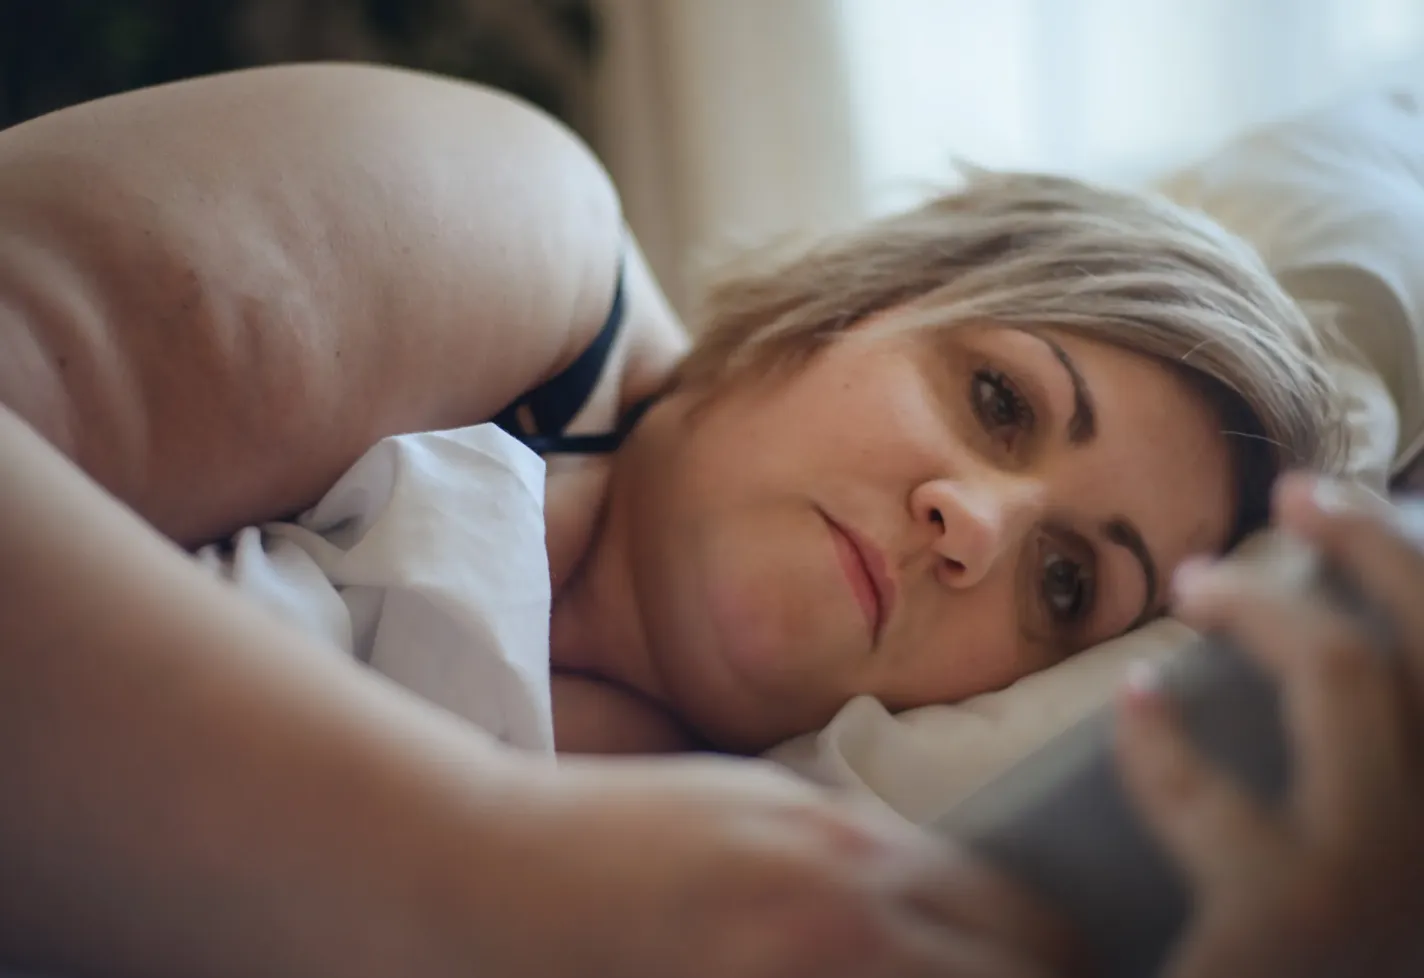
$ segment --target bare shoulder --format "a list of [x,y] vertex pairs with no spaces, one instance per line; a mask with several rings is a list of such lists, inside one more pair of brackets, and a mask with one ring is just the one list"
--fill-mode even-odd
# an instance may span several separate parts
[[[558,370],[587,344],[608,310],[624,235],[616,193],[592,153],[559,124],[516,100],[475,86],[387,68],[326,65],[253,70],[152,89],[76,107],[0,133],[0,398],[115,493],[170,535],[190,543],[296,510],[314,500],[375,440],[391,433],[475,423]],[[659,350],[678,329],[657,294],[636,299]]]
[[556,672],[551,678],[551,686],[556,744],[560,753],[591,754],[649,754],[676,753],[694,749],[697,745],[682,727],[665,713],[632,694],[613,685],[583,676]]

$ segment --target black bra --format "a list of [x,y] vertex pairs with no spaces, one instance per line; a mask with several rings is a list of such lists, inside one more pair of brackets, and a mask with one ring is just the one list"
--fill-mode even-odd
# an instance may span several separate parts
[[623,268],[620,264],[612,305],[603,326],[590,344],[573,363],[555,377],[524,395],[499,412],[493,419],[494,423],[537,453],[603,454],[615,451],[652,402],[645,401],[633,407],[612,432],[589,435],[566,435],[562,432],[584,406],[597,384],[624,318],[625,308]]

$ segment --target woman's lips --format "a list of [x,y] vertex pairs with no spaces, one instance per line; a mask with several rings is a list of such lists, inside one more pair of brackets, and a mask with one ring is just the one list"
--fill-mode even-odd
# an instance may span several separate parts
[[884,558],[874,546],[826,515],[841,565],[851,586],[852,591],[865,614],[874,639],[878,642],[893,603],[893,584],[889,579]]

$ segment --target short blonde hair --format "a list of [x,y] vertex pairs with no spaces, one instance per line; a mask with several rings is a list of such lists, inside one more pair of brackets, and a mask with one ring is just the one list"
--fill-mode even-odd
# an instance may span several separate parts
[[1238,489],[1233,542],[1266,520],[1271,483],[1287,467],[1335,469],[1345,450],[1341,410],[1318,329],[1272,277],[1254,250],[1209,220],[1156,196],[1118,191],[1059,176],[991,172],[970,170],[962,187],[905,213],[883,218],[794,255],[724,276],[707,293],[698,340],[675,376],[676,385],[710,391],[753,373],[794,367],[856,322],[890,309],[904,328],[946,329],[973,321],[1055,328],[1148,356],[1178,369],[1215,409],[1229,439]]

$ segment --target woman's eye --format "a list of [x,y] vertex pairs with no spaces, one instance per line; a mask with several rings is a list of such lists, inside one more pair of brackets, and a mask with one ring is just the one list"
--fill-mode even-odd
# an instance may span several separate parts
[[1040,566],[1043,599],[1051,617],[1057,624],[1071,624],[1085,619],[1091,608],[1093,578],[1085,565],[1050,548],[1044,548]]
[[986,431],[992,436],[1009,444],[1020,434],[1031,430],[1034,418],[1031,407],[1005,375],[989,368],[979,368],[972,376],[970,389],[972,409]]

